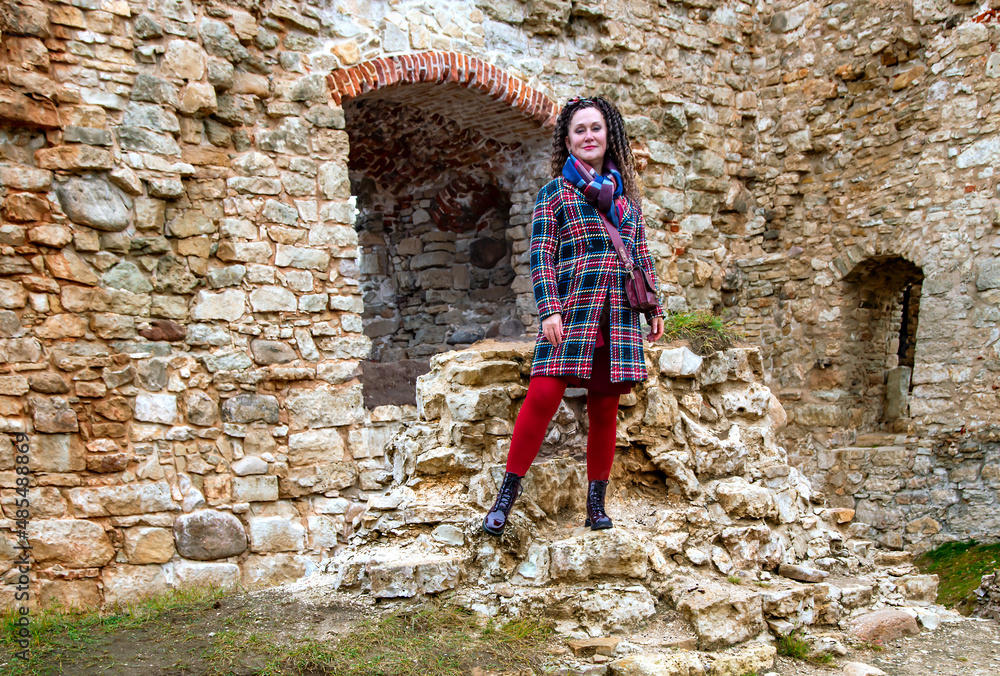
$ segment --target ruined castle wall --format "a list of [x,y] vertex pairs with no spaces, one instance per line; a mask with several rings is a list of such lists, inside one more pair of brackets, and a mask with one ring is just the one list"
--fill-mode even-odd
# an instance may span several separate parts
[[[781,2],[762,12],[753,65],[760,99],[755,176],[748,184],[764,224],[762,233],[747,232],[726,274],[738,288],[732,303],[749,338],[761,346],[769,382],[788,410],[790,423],[784,437],[791,457],[837,505],[858,506],[858,518],[876,524],[885,543],[897,546],[996,533],[997,492],[995,430],[999,418],[1000,279],[997,275],[1000,214],[995,172],[999,59],[993,52],[1000,36],[997,20],[974,4],[935,2]],[[903,296],[907,289],[907,323],[903,325]]]
[[[873,310],[844,304],[879,290],[882,278],[854,270],[869,257],[901,271],[892,294],[918,297],[909,416],[891,427],[912,447],[910,433],[975,431],[994,420],[997,315],[995,254],[992,25],[971,24],[968,6],[890,3],[873,13],[867,3],[631,2],[323,2],[204,3],[193,0],[17,0],[0,11],[0,305],[0,428],[31,435],[33,467],[31,540],[38,558],[34,590],[72,604],[91,605],[194,582],[259,584],[302,576],[347,540],[391,480],[384,445],[417,415],[412,407],[365,405],[363,362],[398,308],[405,349],[422,358],[494,329],[504,336],[536,328],[526,251],[533,196],[548,176],[547,145],[558,101],[595,90],[617,102],[626,116],[644,187],[648,236],[668,309],[729,309],[764,356],[764,373],[791,413],[789,449],[813,476],[850,477],[828,491],[891,509],[887,531],[923,517],[864,483],[873,464],[818,466],[858,439],[843,432],[864,423],[863,397],[880,398],[879,359],[894,368],[892,341],[904,315],[888,306],[880,332],[861,347],[846,327]],[[985,510],[995,507],[995,452],[984,446],[952,467],[931,443],[895,479],[925,483],[912,488],[941,528],[956,504],[973,524],[965,489],[975,485]],[[377,125],[360,113],[374,105],[420,111],[451,144],[403,144],[404,155],[387,151]],[[476,300],[471,246],[486,233],[503,246],[513,279],[491,275]],[[4,561],[11,561],[17,532],[13,446],[0,446]],[[398,287],[393,303],[372,303],[367,291],[385,286],[380,272],[434,283]],[[496,188],[496,213],[475,211],[472,196]],[[423,174],[399,173],[429,158]],[[407,330],[400,305],[416,307]],[[470,160],[462,144],[483,151]]]
[[[377,97],[449,119],[496,150],[475,174],[502,194],[505,248],[514,278],[490,280],[513,293],[513,317],[528,331],[535,322],[527,273],[527,231],[534,194],[548,176],[545,158],[557,101],[594,89],[617,100],[628,117],[647,184],[649,239],[673,306],[713,295],[707,261],[724,258],[709,215],[730,189],[727,161],[739,166],[742,111],[756,105],[744,82],[750,67],[745,45],[755,11],[749,4],[673,3],[494,3],[264,2],[203,3],[191,0],[16,0],[0,10],[0,198],[3,206],[0,227],[0,426],[6,434],[28,433],[32,458],[31,517],[26,534],[35,554],[31,596],[87,608],[187,584],[269,584],[305,575],[352,534],[392,476],[383,454],[387,441],[416,415],[413,407],[365,406],[361,363],[372,354],[364,292],[366,228],[356,218],[374,165],[358,160],[353,133],[377,142],[373,125],[351,127],[352,112]],[[16,454],[5,436],[0,446],[4,600],[12,604],[14,545],[18,537]],[[464,218],[462,156],[437,153],[457,179],[434,206],[444,218]],[[424,295],[424,306],[459,304],[466,295],[459,284]],[[429,269],[454,273],[467,231],[455,235],[455,261],[436,261]],[[377,159],[404,167],[412,159],[385,155]],[[734,195],[726,219],[746,204]]]

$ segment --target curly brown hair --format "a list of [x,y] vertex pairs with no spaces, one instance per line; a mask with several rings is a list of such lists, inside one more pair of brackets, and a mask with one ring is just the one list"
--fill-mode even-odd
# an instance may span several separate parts
[[558,115],[554,132],[551,165],[552,177],[561,177],[563,167],[569,155],[566,143],[572,118],[577,111],[588,108],[596,108],[601,112],[607,126],[608,146],[607,152],[617,165],[623,180],[624,195],[637,205],[641,205],[641,196],[636,175],[635,162],[625,130],[623,118],[615,105],[602,97],[574,98],[564,106]]

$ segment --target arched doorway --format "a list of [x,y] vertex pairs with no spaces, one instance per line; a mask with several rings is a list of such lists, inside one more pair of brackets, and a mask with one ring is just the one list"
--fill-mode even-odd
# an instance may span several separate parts
[[532,322],[533,303],[527,255],[530,218],[536,191],[548,178],[547,156],[556,109],[554,102],[492,66],[470,57],[448,53],[428,53],[385,58],[330,75],[334,98],[343,106],[350,145],[348,176],[356,205],[360,252],[358,281],[364,302],[363,325],[373,347],[364,368],[366,406],[413,402],[415,378],[429,369],[429,357],[491,337],[510,338],[522,335]]
[[861,430],[892,429],[895,422],[908,418],[908,399],[912,386],[917,344],[916,340],[923,273],[919,267],[899,256],[880,256],[861,261],[845,278],[845,329],[846,343],[843,347],[852,422]]

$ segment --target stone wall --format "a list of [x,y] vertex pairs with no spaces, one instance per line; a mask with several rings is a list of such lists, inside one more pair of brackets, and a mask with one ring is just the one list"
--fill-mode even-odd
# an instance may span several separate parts
[[[768,382],[788,410],[790,422],[784,438],[792,458],[836,504],[868,510],[878,495],[879,518],[874,519],[888,543],[931,543],[985,533],[975,523],[996,510],[999,485],[989,468],[998,416],[1000,298],[997,294],[998,188],[994,175],[998,60],[992,53],[1000,35],[995,16],[972,3],[930,2],[777,2],[761,14],[753,71],[759,103],[755,121],[754,177],[748,181],[762,229],[742,231],[725,279],[723,301],[736,312],[747,336],[761,345]],[[908,448],[899,465],[878,461],[879,453],[849,450],[864,446]],[[908,320],[902,322],[904,293]],[[925,518],[936,520],[929,532]]]
[[[394,315],[411,301],[435,342],[403,338],[415,357],[465,344],[459,337],[537,327],[527,263],[528,226],[534,194],[547,177],[546,146],[559,102],[592,90],[616,100],[626,116],[644,187],[648,234],[667,308],[731,308],[750,341],[761,343],[764,373],[792,416],[787,438],[794,457],[815,477],[819,452],[844,447],[865,430],[864,396],[879,398],[878,358],[894,368],[892,345],[873,344],[874,361],[862,363],[847,321],[864,324],[860,299],[880,286],[877,276],[852,292],[852,271],[867,259],[921,271],[909,413],[893,423],[892,432],[977,435],[996,419],[997,321],[992,115],[994,24],[970,22],[971,6],[887,3],[875,14],[863,3],[760,4],[706,0],[607,3],[519,2],[398,3],[88,0],[16,0],[0,17],[0,335],[0,430],[30,433],[34,452],[33,540],[47,543],[36,573],[47,594],[85,604],[190,580],[273,581],[303,574],[350,536],[370,500],[379,498],[392,473],[382,453],[386,436],[409,423],[410,408],[366,406],[362,362],[372,356],[371,328],[383,312]],[[462,288],[399,287],[395,304],[371,302],[378,257],[377,207],[393,275],[408,279],[431,253],[432,270],[482,284],[482,301]],[[503,243],[512,274],[479,275],[463,258],[478,238]],[[189,549],[203,508],[232,537],[207,554]],[[427,123],[428,140],[389,154],[380,142],[404,139],[413,112]],[[10,450],[0,453],[0,491],[9,519],[15,478]],[[902,315],[888,306],[883,333],[890,342]],[[502,289],[499,323],[482,310]],[[14,521],[4,521],[4,560],[10,559]],[[497,191],[496,214],[470,199]],[[987,500],[996,481],[975,466]],[[396,112],[366,119],[369,108]]]
[[[367,197],[393,195],[403,214],[408,197],[361,153],[377,129],[359,114],[366,106],[381,105],[416,111],[462,141],[477,138],[488,153],[474,162],[427,147],[407,147],[448,166],[427,210],[440,233],[455,232],[455,266],[464,266],[457,230],[475,233],[483,217],[491,239],[504,243],[514,276],[479,280],[487,300],[509,283],[508,319],[530,328],[536,322],[527,271],[527,231],[534,194],[548,176],[544,159],[557,101],[596,86],[620,101],[638,138],[655,138],[662,126],[677,138],[692,120],[708,115],[709,90],[695,92],[690,107],[673,95],[663,54],[691,65],[685,80],[717,79],[711,68],[745,39],[730,8],[714,15],[689,5],[574,8],[569,4],[456,4],[429,13],[415,2],[393,5],[292,2],[234,3],[19,0],[1,14],[3,77],[0,87],[0,290],[3,373],[0,380],[0,429],[30,434],[34,477],[30,538],[37,556],[33,591],[67,604],[90,606],[197,581],[225,584],[271,583],[305,574],[331,550],[343,545],[391,476],[383,452],[387,435],[407,424],[411,408],[365,406],[361,361],[371,356],[363,282],[365,224],[356,218]],[[650,237],[662,276],[671,279],[665,205],[676,204],[681,192],[658,183],[651,172]],[[476,320],[460,307],[466,294],[450,289],[421,289],[423,307],[445,306],[447,336]],[[6,443],[0,458],[0,486],[6,517],[14,516],[14,457]],[[471,213],[468,195],[497,187],[500,225],[487,212]],[[636,146],[648,167],[674,157],[668,145]],[[3,561],[8,584],[16,522],[3,521]],[[718,159],[702,152],[692,175],[718,172]],[[401,168],[412,155],[377,157]],[[401,272],[412,273],[415,256],[406,253]],[[406,185],[430,191],[433,182],[411,181]],[[751,7],[738,5],[747,22]]]

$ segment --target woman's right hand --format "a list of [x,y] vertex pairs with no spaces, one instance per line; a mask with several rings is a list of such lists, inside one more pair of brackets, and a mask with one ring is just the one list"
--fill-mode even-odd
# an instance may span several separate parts
[[561,313],[555,313],[544,319],[541,323],[543,336],[553,345],[558,348],[562,341],[563,335],[563,331],[561,317]]

